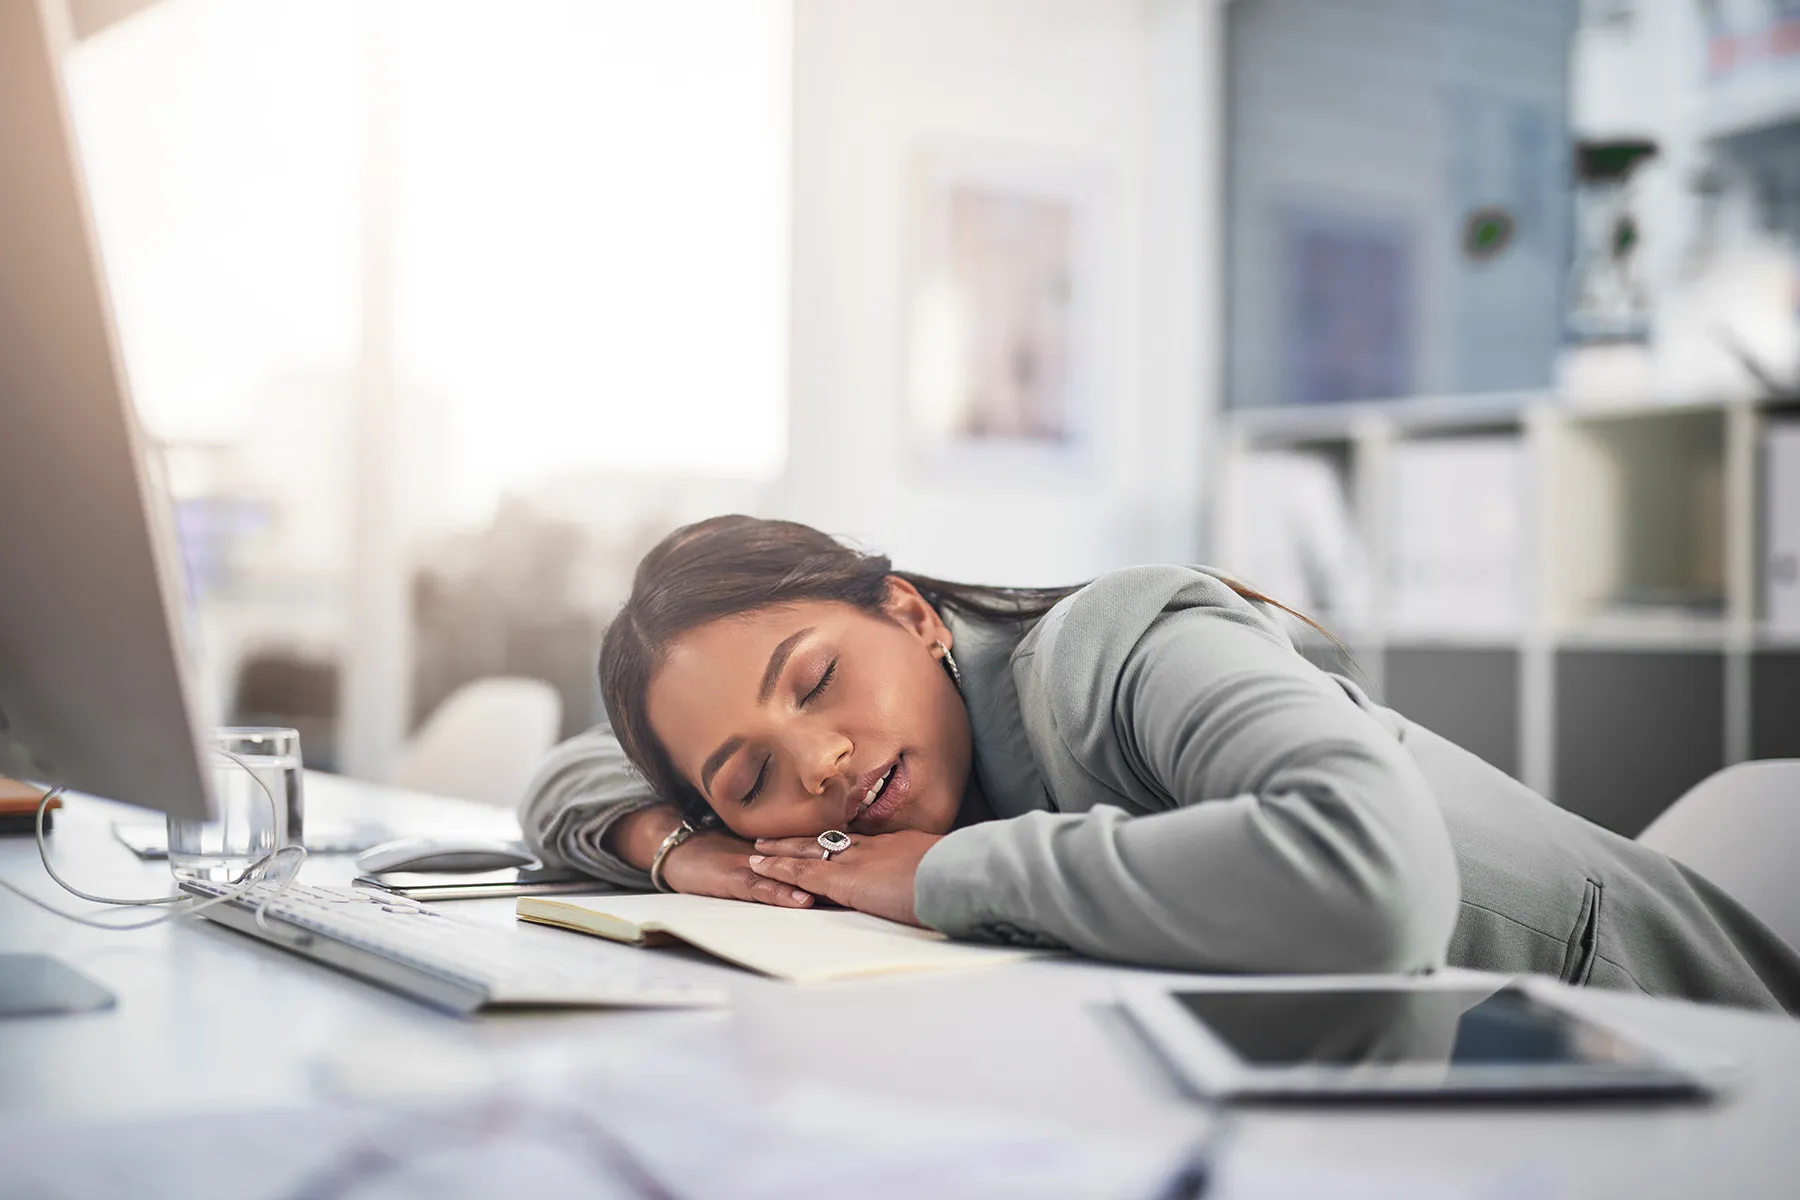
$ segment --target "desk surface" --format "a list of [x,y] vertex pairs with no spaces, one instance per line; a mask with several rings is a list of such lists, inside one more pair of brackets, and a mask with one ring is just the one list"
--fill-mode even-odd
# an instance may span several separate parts
[[[734,1003],[719,1012],[577,1011],[449,1017],[202,920],[183,920],[135,933],[104,932],[65,922],[0,890],[0,951],[51,952],[117,992],[118,1007],[98,1014],[0,1021],[0,1122],[59,1116],[135,1116],[307,1102],[376,1076],[403,1092],[408,1081],[544,1053],[604,1053],[660,1046],[732,1059],[761,1080],[832,1082],[909,1099],[995,1105],[1013,1113],[1125,1130],[1192,1123],[1198,1113],[1109,1003],[1119,982],[1145,973],[1067,961],[1040,961],[967,972],[799,987],[764,979],[683,951],[660,951],[670,972],[726,986]],[[1708,1106],[1292,1109],[1247,1110],[1233,1119],[1218,1196],[1262,1194],[1262,1171],[1291,1165],[1377,1184],[1364,1194],[1596,1197],[1791,1196],[1800,1184],[1800,1021],[1589,990],[1579,1002],[1602,1015],[1742,1064],[1740,1082],[1726,1099]],[[310,774],[306,786],[310,817],[381,817],[400,832],[516,830],[510,813]],[[153,895],[169,886],[164,865],[139,863],[110,836],[110,821],[143,813],[79,798],[61,812],[52,840],[59,869],[92,889]],[[511,901],[457,901],[459,911],[595,956],[651,953],[514,922]],[[71,910],[88,907],[59,892],[40,868],[30,838],[0,838],[0,876]],[[310,860],[302,878],[321,884],[345,883],[353,871],[344,857]]]

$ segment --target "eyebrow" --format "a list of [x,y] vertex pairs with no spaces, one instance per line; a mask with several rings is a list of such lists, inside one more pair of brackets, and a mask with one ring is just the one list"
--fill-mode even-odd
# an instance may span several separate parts
[[799,642],[815,631],[813,627],[806,627],[792,634],[776,646],[772,652],[762,679],[758,695],[758,704],[762,705],[768,702],[774,691],[782,671]]
[[[815,631],[815,627],[808,626],[786,637],[773,649],[759,687],[758,705],[766,704],[771,697],[780,678],[782,671],[798,644]],[[722,743],[705,761],[701,770],[701,785],[703,790],[710,796],[712,778],[728,759],[744,745],[744,739],[734,736]]]
[[732,737],[718,747],[703,765],[701,773],[701,787],[710,797],[712,778],[723,764],[745,744],[741,737]]

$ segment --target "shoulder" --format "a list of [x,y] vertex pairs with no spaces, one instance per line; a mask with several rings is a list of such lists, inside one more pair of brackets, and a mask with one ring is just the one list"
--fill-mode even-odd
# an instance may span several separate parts
[[[1221,576],[1204,567],[1160,564],[1126,568],[1107,573],[1056,604],[1020,643],[1014,659],[1033,658],[1037,672],[1084,679],[1117,674],[1144,636],[1166,614],[1185,613],[1256,632],[1283,647],[1292,647],[1289,638],[1261,608],[1239,595]],[[1210,621],[1185,622],[1203,637]]]
[[1025,725],[1042,738],[1049,735],[1083,761],[1115,754],[1114,711],[1125,675],[1151,644],[1171,635],[1201,643],[1218,642],[1223,657],[1234,657],[1246,637],[1292,652],[1291,640],[1260,607],[1239,595],[1222,577],[1200,566],[1151,565],[1122,569],[1103,575],[1057,604],[1020,643],[1011,660]]

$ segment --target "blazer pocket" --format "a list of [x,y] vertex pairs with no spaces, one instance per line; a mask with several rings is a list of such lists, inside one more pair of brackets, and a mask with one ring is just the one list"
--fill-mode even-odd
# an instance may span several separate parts
[[1587,985],[1597,956],[1597,942],[1600,912],[1603,898],[1603,890],[1600,884],[1592,880],[1587,880],[1582,901],[1573,929],[1568,938],[1560,978],[1563,982],[1579,986]]

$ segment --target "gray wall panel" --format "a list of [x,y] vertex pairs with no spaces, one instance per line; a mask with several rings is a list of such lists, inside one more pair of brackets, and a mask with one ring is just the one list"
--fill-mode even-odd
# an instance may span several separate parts
[[[1576,0],[1239,0],[1226,8],[1227,401],[1249,407],[1292,400],[1293,299],[1288,258],[1296,235],[1295,215],[1386,231],[1403,244],[1411,336],[1402,340],[1409,391],[1429,393],[1546,386],[1560,338],[1571,221],[1566,114],[1567,56]],[[1460,227],[1470,209],[1504,205],[1519,222],[1514,244],[1491,262],[1470,262],[1460,253]]]
[[1750,753],[1751,758],[1800,758],[1800,651],[1772,651],[1753,655],[1751,662],[1752,715],[1751,724]]
[[1713,652],[1564,650],[1556,656],[1557,725],[1554,800],[1626,836],[1635,836],[1679,795],[1723,765],[1723,656]]
[[1519,771],[1519,654],[1516,650],[1433,647],[1390,647],[1385,656],[1386,700],[1391,707],[1515,777]]

